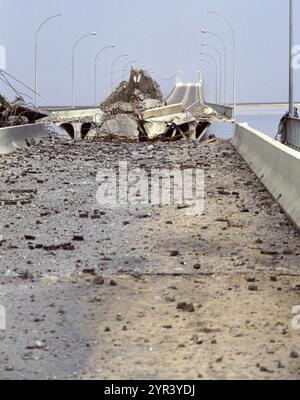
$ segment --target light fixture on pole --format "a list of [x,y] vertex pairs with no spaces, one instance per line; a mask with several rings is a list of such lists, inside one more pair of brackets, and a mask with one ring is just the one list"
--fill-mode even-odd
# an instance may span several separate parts
[[213,71],[209,65],[209,64],[205,65],[200,65],[200,69],[202,77],[202,85],[204,81],[203,76],[203,70],[207,72],[208,72],[210,81],[211,83],[211,103],[214,103],[215,88],[215,84],[214,75]]
[[[215,69],[216,80],[217,90],[219,85],[218,68],[217,63],[214,57],[211,55],[210,54],[201,52],[200,55],[209,57],[209,59],[213,62]],[[220,103],[221,93],[219,92],[216,99],[216,104]]]
[[224,86],[225,98],[225,106],[227,103],[227,64],[227,49],[224,40],[218,35],[213,32],[211,32],[206,29],[202,29],[201,31],[203,34],[207,34],[211,35],[215,37],[221,42],[224,49],[225,60],[224,63],[224,82],[225,88]]
[[123,58],[128,57],[130,56],[127,54],[123,54],[125,55],[121,55],[114,60],[111,66],[111,92],[113,91],[114,77],[113,78],[114,71],[114,67],[117,61]]
[[94,103],[96,107],[97,105],[97,62],[100,55],[106,50],[111,48],[115,48],[115,45],[111,45],[103,48],[99,51],[95,57],[94,70]]
[[235,118],[236,110],[236,61],[236,41],[234,28],[228,18],[227,18],[223,15],[217,12],[213,11],[208,11],[208,15],[211,14],[215,15],[223,19],[229,27],[231,31],[232,35],[233,53],[233,118]]
[[294,8],[294,4],[293,0],[289,0],[289,114],[292,118],[295,115],[294,110],[294,77],[293,62],[294,30],[293,26],[294,24],[294,17],[293,12]]
[[38,105],[38,60],[38,49],[37,44],[38,40],[38,36],[43,26],[51,20],[60,17],[64,15],[62,14],[58,14],[50,17],[43,21],[38,28],[35,35],[35,106],[37,109]]
[[74,64],[75,54],[75,50],[78,44],[84,39],[90,36],[95,36],[98,34],[95,32],[94,32],[84,35],[77,40],[73,46],[72,53],[72,107],[75,108],[75,81]]
[[211,70],[214,77],[214,81],[215,97],[215,104],[217,104],[218,100],[218,92],[217,75],[217,71],[215,69],[215,64],[208,60],[204,59],[200,59],[200,62],[204,62],[208,65]]
[[[205,46],[212,49],[216,52],[217,56],[219,59],[219,68],[220,74],[219,85],[220,97],[220,101],[221,101],[222,83],[222,58],[221,54],[219,50],[213,46],[206,43],[203,43],[201,44],[204,48]],[[226,84],[225,82],[225,86],[226,88]],[[226,75],[225,78],[226,80]]]

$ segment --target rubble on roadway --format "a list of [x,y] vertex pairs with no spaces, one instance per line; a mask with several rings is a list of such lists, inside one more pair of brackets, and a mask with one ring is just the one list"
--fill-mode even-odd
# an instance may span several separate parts
[[23,98],[18,97],[11,103],[7,101],[5,97],[0,94],[0,128],[17,126],[31,124],[35,123],[42,118],[46,116],[46,115],[27,106]]

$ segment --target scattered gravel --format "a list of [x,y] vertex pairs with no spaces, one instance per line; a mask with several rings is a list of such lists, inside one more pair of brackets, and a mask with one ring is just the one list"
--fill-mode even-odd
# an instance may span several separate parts
[[[74,143],[45,140],[36,146],[7,156],[0,156],[0,304],[5,305],[7,313],[7,330],[0,332],[0,376],[4,379],[168,379],[299,379],[299,331],[292,330],[293,307],[300,304],[299,291],[300,284],[299,267],[300,242],[298,233],[233,148],[229,141],[211,140],[198,146],[184,141],[172,143],[153,143],[149,152],[149,144],[109,143]],[[149,173],[152,168],[202,168],[205,174],[205,209],[203,214],[190,215],[187,204],[143,207],[138,206],[107,208],[97,202],[96,196],[99,185],[95,178],[100,170],[117,169],[119,161],[127,161],[130,169],[141,168]]]

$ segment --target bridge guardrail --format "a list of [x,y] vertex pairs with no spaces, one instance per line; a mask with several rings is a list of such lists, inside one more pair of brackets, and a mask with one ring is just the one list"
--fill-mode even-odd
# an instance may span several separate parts
[[233,111],[233,107],[226,106],[217,104],[209,103],[204,103],[208,106],[212,108],[219,113],[226,116],[231,119],[232,119],[234,114]]
[[299,201],[300,195],[300,152],[289,147],[248,126],[247,124],[235,124],[235,133],[233,141],[234,146],[263,184],[282,208],[285,212],[300,230],[300,205]]
[[293,146],[294,146],[300,149],[300,119],[290,117],[288,118],[287,127],[287,138],[286,136],[287,144]]
[[33,124],[19,126],[0,128],[0,154],[7,154],[12,152],[18,148],[24,147],[28,147],[30,139],[46,137],[50,135],[46,125],[41,123]]

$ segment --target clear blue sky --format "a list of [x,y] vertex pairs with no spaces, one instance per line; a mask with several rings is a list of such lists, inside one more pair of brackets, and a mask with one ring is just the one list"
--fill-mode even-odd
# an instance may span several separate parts
[[[0,0],[0,43],[7,48],[7,71],[34,87],[34,37],[35,31],[41,21],[51,15],[62,12],[64,16],[44,27],[39,39],[39,57],[41,104],[67,105],[71,103],[71,48],[75,40],[82,35],[95,30],[99,36],[88,38],[82,42],[76,54],[77,104],[93,104],[93,69],[94,57],[98,50],[112,43],[116,44],[116,49],[108,51],[103,58],[99,60],[99,98],[107,97],[110,90],[110,67],[113,59],[121,54],[129,53],[128,61],[137,59],[140,65],[146,65],[148,70],[152,70],[166,93],[171,89],[173,82],[159,79],[169,77],[180,70],[184,71],[186,81],[195,81],[202,40],[218,45],[217,41],[202,37],[201,27],[205,26],[223,36],[230,50],[231,38],[230,32],[222,21],[213,16],[207,17],[207,10],[211,9],[224,14],[231,20],[236,31],[237,41],[237,66],[238,76],[237,97],[240,102],[258,102],[287,101],[288,95],[288,0],[140,0]],[[295,1],[295,44],[300,44],[300,24],[299,20],[300,2]],[[300,71],[296,71],[295,88],[295,97],[300,100]],[[0,91],[10,98],[14,95],[0,81]],[[126,59],[116,64],[116,69],[120,71],[126,63]],[[231,69],[231,50],[227,51]],[[121,73],[116,73],[117,79]]]

